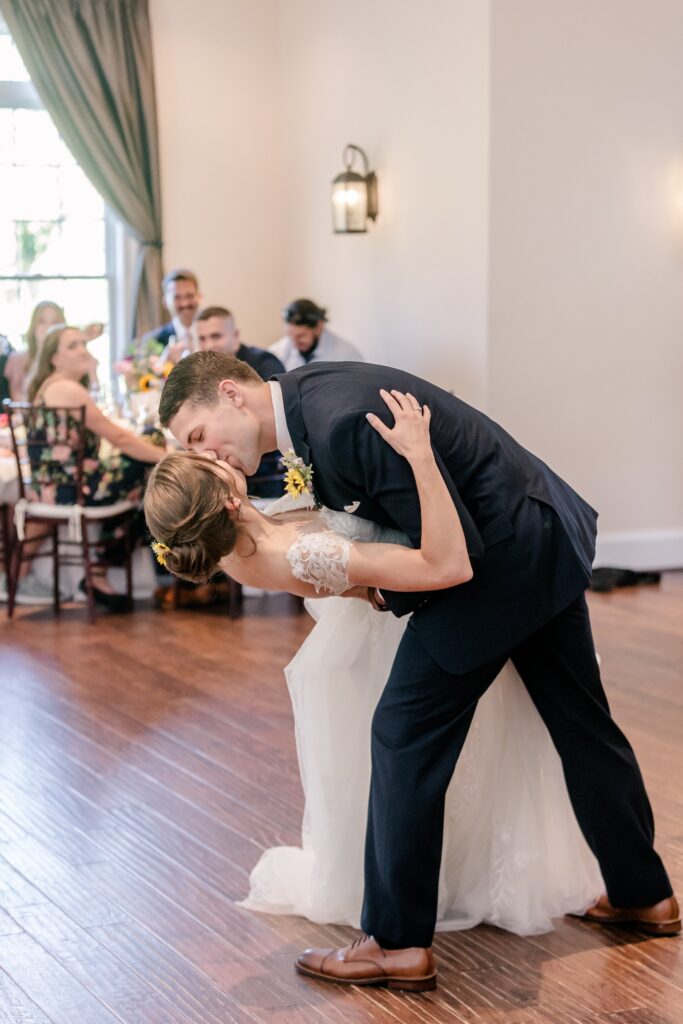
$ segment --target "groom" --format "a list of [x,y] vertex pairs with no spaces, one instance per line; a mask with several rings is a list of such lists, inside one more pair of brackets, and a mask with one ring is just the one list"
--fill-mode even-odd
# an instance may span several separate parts
[[489,418],[443,390],[401,370],[362,363],[314,363],[264,382],[245,364],[216,353],[196,353],[175,366],[161,395],[160,417],[184,447],[214,453],[249,476],[266,451],[291,449],[314,469],[315,494],[321,503],[404,531],[416,547],[420,539],[419,501],[410,467],[365,420],[368,411],[389,419],[379,388],[409,392],[431,409],[432,447],[463,524],[474,575],[466,584],[430,595],[382,592],[373,601],[399,615],[412,614],[372,721],[372,777],[366,844],[363,938],[340,950],[306,950],[297,960],[298,971],[321,980],[421,990],[436,986],[431,946],[436,917],[445,795],[478,701],[510,657],[558,749],[575,815],[602,872],[608,894],[585,916],[600,923],[629,923],[657,935],[680,931],[680,916],[667,874],[653,846],[654,829],[651,808],[632,748],[611,717],[597,665],[584,593],[590,579],[597,515],[567,484]]

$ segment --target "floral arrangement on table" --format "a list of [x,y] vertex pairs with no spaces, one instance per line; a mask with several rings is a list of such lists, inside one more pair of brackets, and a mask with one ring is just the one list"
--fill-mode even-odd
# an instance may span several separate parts
[[160,358],[165,346],[155,338],[143,340],[138,338],[132,342],[125,357],[114,364],[113,369],[124,377],[128,393],[145,391],[163,387],[163,383],[170,373],[174,364],[169,361],[160,366]]

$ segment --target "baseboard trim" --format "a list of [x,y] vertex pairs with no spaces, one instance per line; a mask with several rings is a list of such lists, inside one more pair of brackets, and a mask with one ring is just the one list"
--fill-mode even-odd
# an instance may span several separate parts
[[666,530],[606,532],[598,535],[594,567],[608,566],[638,570],[662,570],[683,568],[683,529]]

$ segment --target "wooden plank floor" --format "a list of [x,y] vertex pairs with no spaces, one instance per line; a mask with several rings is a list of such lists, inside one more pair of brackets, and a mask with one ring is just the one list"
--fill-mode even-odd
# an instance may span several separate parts
[[[302,805],[289,704],[281,670],[309,629],[309,622],[284,595],[248,602],[246,617],[231,623],[221,609],[160,612],[144,606],[128,617],[103,617],[88,627],[82,607],[67,609],[58,622],[49,610],[19,609],[12,625],[0,618],[0,1024],[242,1024],[476,1022],[480,1024],[679,1024],[683,1019],[683,942],[596,929],[574,919],[559,920],[556,932],[523,940],[488,926],[436,938],[441,986],[425,996],[322,985],[295,975],[293,957],[304,945],[345,943],[351,930],[310,924],[302,919],[251,914],[234,905],[246,891],[248,872],[265,846],[297,842]],[[635,745],[655,807],[660,847],[678,889],[683,892],[683,692],[683,574],[667,574],[661,586],[590,596],[607,689],[616,715]]]

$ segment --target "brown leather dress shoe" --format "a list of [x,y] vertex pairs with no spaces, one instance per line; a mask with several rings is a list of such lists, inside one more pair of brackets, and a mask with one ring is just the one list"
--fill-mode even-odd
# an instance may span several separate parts
[[385,950],[370,936],[364,935],[349,946],[338,949],[308,949],[301,953],[296,962],[296,970],[300,973],[316,979],[330,982],[368,986],[380,986],[411,991],[424,991],[436,988],[437,981],[435,964],[430,948],[414,947],[396,950]]
[[672,896],[661,901],[654,905],[641,908],[614,908],[606,896],[601,896],[597,903],[582,916],[584,920],[604,925],[613,925],[630,926],[648,934],[663,936],[671,936],[681,932],[681,920],[679,908],[676,898]]

